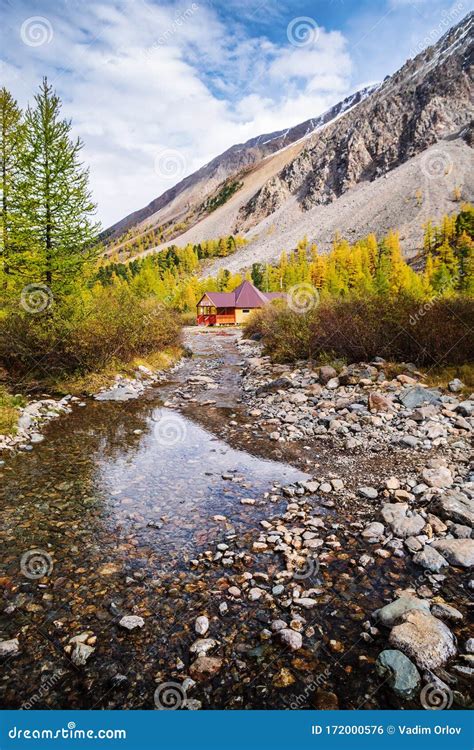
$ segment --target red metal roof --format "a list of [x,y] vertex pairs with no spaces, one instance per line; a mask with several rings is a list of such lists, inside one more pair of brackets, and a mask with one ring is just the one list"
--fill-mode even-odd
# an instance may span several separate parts
[[276,298],[284,298],[285,294],[277,292],[267,293],[262,292],[247,280],[244,280],[236,289],[231,292],[206,292],[203,296],[208,297],[216,307],[249,308],[259,308],[269,301]]

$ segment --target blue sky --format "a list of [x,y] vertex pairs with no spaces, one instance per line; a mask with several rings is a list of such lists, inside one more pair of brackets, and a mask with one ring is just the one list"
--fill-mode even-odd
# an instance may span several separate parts
[[260,134],[288,127],[317,115],[361,86],[383,79],[465,16],[473,7],[473,0],[286,0],[172,0],[93,0],[0,0],[0,84],[8,87],[24,107],[31,100],[42,75],[47,75],[64,101],[64,114],[73,120],[74,132],[84,140],[84,160],[91,168],[91,183],[100,219],[105,227],[146,203],[233,144]]

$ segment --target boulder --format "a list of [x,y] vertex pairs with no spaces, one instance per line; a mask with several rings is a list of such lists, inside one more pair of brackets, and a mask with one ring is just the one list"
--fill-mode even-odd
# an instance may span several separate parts
[[436,502],[435,508],[437,513],[443,517],[458,523],[463,524],[474,525],[474,500],[470,499],[465,495],[456,490],[452,489],[445,492]]
[[430,545],[425,545],[423,549],[415,554],[412,560],[417,564],[433,573],[439,573],[442,568],[448,566],[448,563],[446,559]]
[[429,614],[430,610],[429,602],[413,595],[405,594],[373,613],[375,618],[382,624],[388,627],[393,626],[405,614],[413,610],[419,610]]
[[406,408],[411,409],[421,406],[426,403],[435,404],[440,403],[441,394],[438,390],[425,388],[420,385],[416,385],[411,387],[406,388],[400,393],[398,397],[400,401]]
[[453,635],[447,626],[440,620],[430,614],[417,610],[407,612],[402,617],[402,622],[392,628],[389,638],[389,643],[414,660],[418,667],[422,669],[435,669],[443,665],[456,654],[456,649]]
[[424,482],[430,487],[441,489],[449,488],[453,483],[453,477],[451,471],[446,467],[441,466],[436,468],[425,468],[422,473]]
[[450,564],[467,568],[474,565],[474,539],[442,539],[433,542],[433,547],[445,557]]
[[463,382],[458,378],[455,378],[448,383],[448,387],[451,392],[456,393],[462,390],[464,386]]
[[388,682],[393,691],[400,697],[405,700],[409,700],[415,696],[421,683],[420,675],[416,667],[405,654],[397,650],[388,649],[381,652],[377,659],[375,667],[378,675],[384,678],[388,678]]
[[381,510],[381,514],[385,521],[391,528],[395,536],[402,538],[414,536],[420,533],[426,524],[425,520],[421,515],[414,513],[409,516],[407,515],[408,509],[408,503],[386,503]]

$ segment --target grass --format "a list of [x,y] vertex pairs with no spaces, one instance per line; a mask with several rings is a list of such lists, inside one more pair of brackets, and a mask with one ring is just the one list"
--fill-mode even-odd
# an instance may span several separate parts
[[111,362],[104,368],[96,372],[66,376],[52,380],[47,383],[51,391],[62,395],[69,394],[81,397],[95,393],[114,384],[116,374],[120,374],[129,377],[135,377],[137,368],[141,365],[146,367],[152,371],[165,370],[173,366],[181,357],[183,353],[182,347],[168,347],[162,351],[149,353],[144,357],[136,357],[126,363],[116,360]]
[[435,368],[426,372],[425,383],[431,387],[440,386],[446,387],[449,382],[457,377],[465,386],[459,393],[468,396],[474,391],[474,363],[467,363],[465,364],[456,366]]
[[0,386],[0,435],[12,435],[16,433],[19,414],[19,408],[25,405],[26,401],[22,396],[16,395],[12,395],[2,386]]

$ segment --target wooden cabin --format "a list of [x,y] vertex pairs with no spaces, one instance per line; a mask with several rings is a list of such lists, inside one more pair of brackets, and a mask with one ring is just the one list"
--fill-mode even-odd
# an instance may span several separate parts
[[251,282],[244,280],[233,292],[206,292],[197,304],[197,323],[201,325],[212,326],[233,325],[245,323],[246,318],[254,309],[262,307],[273,299],[286,297],[283,293],[266,293],[259,291]]

